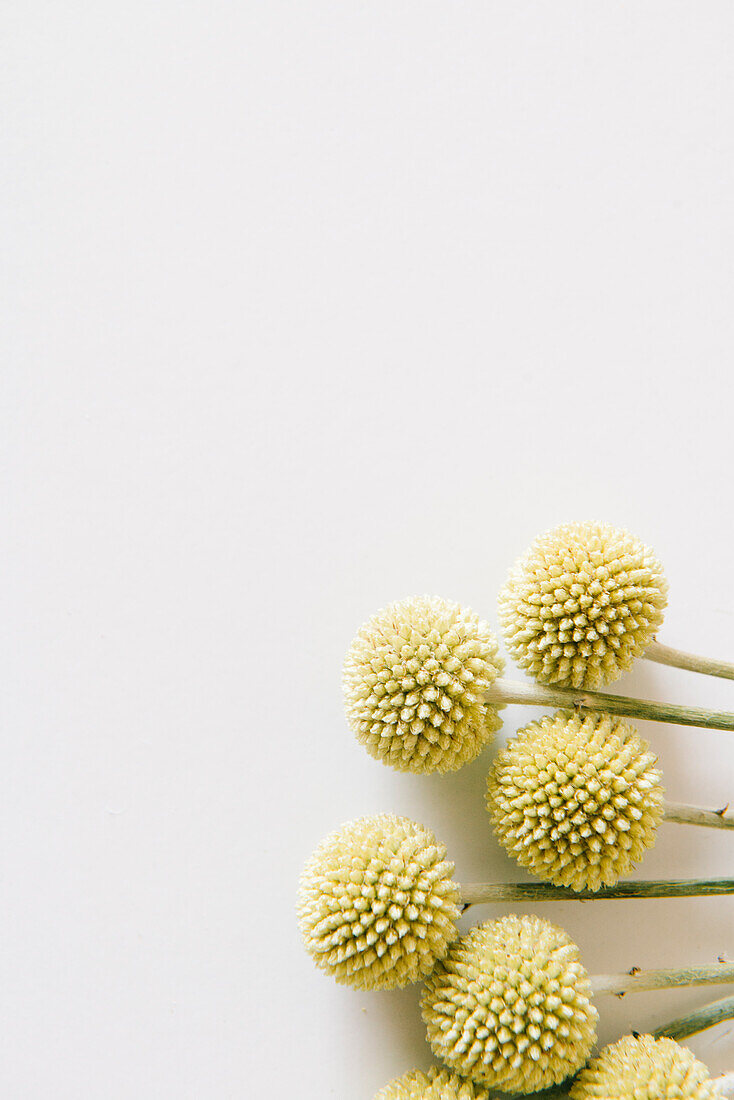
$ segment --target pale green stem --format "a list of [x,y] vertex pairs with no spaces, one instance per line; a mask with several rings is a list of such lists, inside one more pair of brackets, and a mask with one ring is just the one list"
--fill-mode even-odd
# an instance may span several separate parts
[[671,988],[716,984],[734,983],[734,962],[718,962],[714,964],[674,969],[644,970],[634,968],[629,973],[613,975],[596,975],[591,978],[591,984],[594,994],[612,994],[620,996],[630,992],[648,991]]
[[720,810],[709,810],[685,804],[669,802],[666,800],[664,804],[664,820],[672,822],[723,829],[734,829],[734,813],[728,812],[728,805]]
[[498,904],[555,901],[570,901],[607,900],[639,898],[695,897],[734,894],[734,878],[721,879],[663,880],[621,882],[612,887],[603,887],[595,892],[587,890],[575,891],[545,883],[479,884],[463,884],[459,886],[461,899],[465,907],[478,904]]
[[644,653],[645,658],[663,664],[699,673],[730,679],[734,679],[734,664],[696,655],[663,645],[657,642],[653,642]]
[[734,713],[718,712],[705,709],[643,700],[611,694],[571,689],[546,685],[515,682],[497,679],[485,694],[485,701],[495,706],[514,704],[561,708],[574,710],[579,709],[647,720],[716,729],[734,731]]
[[708,1004],[695,1011],[658,1028],[652,1033],[656,1038],[667,1037],[680,1041],[708,1028],[715,1026],[724,1021],[734,1018],[734,996],[729,996]]

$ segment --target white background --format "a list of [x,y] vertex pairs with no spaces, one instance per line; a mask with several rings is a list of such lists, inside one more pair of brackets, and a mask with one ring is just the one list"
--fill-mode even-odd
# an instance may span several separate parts
[[[565,519],[595,517],[627,526],[656,548],[672,586],[662,642],[734,659],[731,510],[734,174],[734,9],[730,3],[320,2],[7,2],[3,5],[2,312],[2,844],[0,1090],[7,1100],[225,1099],[261,1096],[366,1100],[395,1074],[430,1062],[417,1010],[418,990],[362,996],[316,972],[300,944],[294,913],[297,873],[318,839],[346,819],[389,808],[427,823],[444,839],[464,882],[522,877],[489,834],[483,783],[493,750],[455,776],[423,778],[394,774],[369,758],[346,730],[339,687],[342,655],[361,621],[391,599],[427,591],[460,600],[496,621],[495,596],[510,564],[538,532]],[[591,972],[710,961],[734,950],[734,898],[547,906],[537,910],[567,927]],[[673,799],[717,806],[734,797],[732,735],[647,725]],[[643,877],[722,875],[732,870],[731,836],[668,824],[637,874]],[[727,991],[699,989],[600,1001],[602,1041],[658,1023]],[[640,663],[618,690],[734,710],[734,685]],[[725,1026],[692,1044],[714,1071],[734,1067],[734,1030]],[[501,740],[533,712],[511,708]]]

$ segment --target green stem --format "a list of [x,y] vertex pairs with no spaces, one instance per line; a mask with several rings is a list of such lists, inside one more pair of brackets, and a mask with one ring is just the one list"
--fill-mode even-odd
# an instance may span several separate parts
[[734,963],[726,962],[718,962],[715,964],[671,969],[643,970],[635,968],[626,974],[608,975],[596,975],[591,978],[591,983],[594,994],[614,994],[620,996],[630,992],[714,984],[734,983]]
[[485,694],[485,701],[495,706],[510,704],[559,707],[569,710],[582,709],[594,712],[603,712],[617,716],[715,729],[734,731],[734,713],[712,711],[705,709],[643,700],[611,694],[576,690],[553,686],[509,681],[497,679]]
[[717,879],[663,880],[621,882],[612,887],[603,887],[595,892],[587,890],[577,891],[544,883],[476,884],[464,884],[460,886],[461,899],[465,906],[480,904],[499,904],[520,902],[611,900],[637,898],[695,897],[734,894],[734,878]]
[[734,829],[734,813],[728,812],[728,805],[720,810],[709,810],[685,804],[668,802],[666,799],[664,806],[665,815],[664,819],[671,822],[725,829]]
[[703,674],[730,679],[734,679],[734,664],[696,655],[663,645],[657,642],[653,642],[644,653],[645,658],[663,664]]
[[715,1026],[724,1021],[734,1018],[734,995],[710,1003],[695,1011],[660,1027],[651,1033],[657,1038],[667,1037],[680,1041],[711,1027]]

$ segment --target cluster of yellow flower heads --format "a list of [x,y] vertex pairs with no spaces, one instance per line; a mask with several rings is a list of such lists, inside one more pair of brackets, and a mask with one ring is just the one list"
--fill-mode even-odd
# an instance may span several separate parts
[[570,1091],[570,1100],[714,1100],[719,1094],[716,1084],[710,1077],[706,1066],[696,1059],[692,1052],[672,1039],[630,1035],[607,1047],[580,1072]]
[[427,980],[421,1007],[433,1053],[454,1071],[494,1088],[522,1093],[540,1090],[563,1081],[585,1064],[596,1038],[597,1012],[591,1001],[591,987],[577,948],[562,929],[535,916],[510,916],[480,925],[455,942]]
[[488,1096],[487,1090],[480,1085],[464,1079],[446,1070],[435,1067],[425,1073],[418,1071],[408,1073],[393,1081],[382,1089],[375,1095],[374,1100],[487,1100]]
[[[523,1094],[547,1089],[573,1077],[569,1100],[711,1100],[719,1094],[704,1065],[674,1040],[630,1035],[588,1060],[596,1039],[597,1014],[578,948],[561,928],[534,916],[511,916],[481,924],[460,938],[456,925],[462,901],[446,851],[430,830],[403,817],[385,814],[352,821],[326,838],[309,859],[300,878],[298,913],[304,944],[319,968],[357,989],[391,989],[426,979],[421,1006],[430,1046],[445,1066],[405,1074],[380,1090],[373,1100],[489,1100],[488,1088]],[[498,755],[487,781],[487,804],[497,838],[520,865],[556,885],[591,891],[615,884],[653,844],[664,813],[663,790],[655,756],[628,723],[603,714],[584,717],[566,710],[525,725]],[[450,772],[475,759],[501,725],[497,707],[484,698],[505,667],[494,635],[476,613],[437,597],[415,597],[390,604],[365,623],[350,646],[342,673],[348,725],[373,757],[401,771]],[[517,663],[540,682],[590,690],[616,680],[654,640],[666,607],[667,583],[654,553],[631,534],[602,523],[570,523],[543,534],[515,564],[499,597],[499,615],[508,649]]]
[[655,755],[627,722],[604,714],[584,717],[561,711],[524,726],[498,755],[488,776],[487,803],[495,833],[504,847],[519,864],[545,880],[577,891],[614,885],[655,842],[656,830],[664,815],[663,789]]
[[651,549],[630,533],[603,523],[586,522],[562,525],[540,536],[514,566],[499,597],[499,616],[507,646],[514,660],[539,681],[577,688],[593,689],[616,680],[653,641],[663,619],[668,587],[661,566]]
[[419,772],[456,770],[477,756],[502,724],[495,709],[485,703],[484,694],[504,668],[496,639],[485,622],[472,612],[438,597],[418,597],[392,603],[364,624],[351,645],[344,664],[343,681],[347,718],[352,730],[371,755],[398,770]]
[[354,820],[327,837],[315,851],[302,871],[299,894],[299,923],[305,946],[319,967],[333,975],[337,981],[362,989],[389,989],[417,982],[429,973],[458,934],[456,924],[459,913],[459,888],[453,881],[454,864],[447,860],[446,850],[427,829],[403,817],[386,814]]

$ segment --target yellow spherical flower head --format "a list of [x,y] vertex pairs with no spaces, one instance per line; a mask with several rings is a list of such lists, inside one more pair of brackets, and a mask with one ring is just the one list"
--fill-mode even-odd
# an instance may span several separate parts
[[539,681],[577,688],[593,689],[616,680],[649,647],[662,623],[668,588],[661,566],[651,549],[626,531],[602,523],[587,522],[562,525],[540,536],[514,566],[499,597],[499,615],[507,645],[515,661]]
[[475,758],[501,724],[496,709],[484,703],[483,696],[505,666],[488,625],[472,612],[439,597],[418,597],[395,602],[373,616],[361,629],[349,649],[344,665],[343,684],[348,724],[372,756],[399,770],[418,772],[452,772]]
[[301,874],[298,909],[299,923],[305,946],[319,967],[334,976],[337,981],[361,989],[389,989],[407,985],[426,977],[456,937],[460,900],[458,887],[452,880],[454,864],[448,861],[445,847],[438,842],[432,832],[406,818],[386,814],[358,819],[328,836],[313,853]]
[[373,1100],[487,1100],[488,1092],[479,1085],[463,1079],[452,1073],[434,1067],[426,1073],[415,1071],[404,1075],[387,1085],[376,1094]]
[[499,754],[488,776],[487,803],[494,830],[502,845],[519,864],[552,883],[579,891],[614,885],[655,842],[657,828],[664,815],[663,789],[655,755],[626,721],[600,713],[583,718],[564,710],[523,727]]
[[491,1087],[522,1094],[548,1088],[576,1072],[585,1062],[595,1041],[596,1010],[590,1000],[590,983],[576,947],[564,931],[549,922],[533,916],[510,916],[480,925],[455,942],[427,981],[421,1007],[433,1053],[454,1071]]
[[630,1035],[607,1047],[582,1070],[570,1091],[571,1100],[712,1100],[720,1093],[710,1077],[706,1066],[696,1059],[692,1052],[671,1039],[665,1038],[656,1039],[650,1035],[636,1036]]

